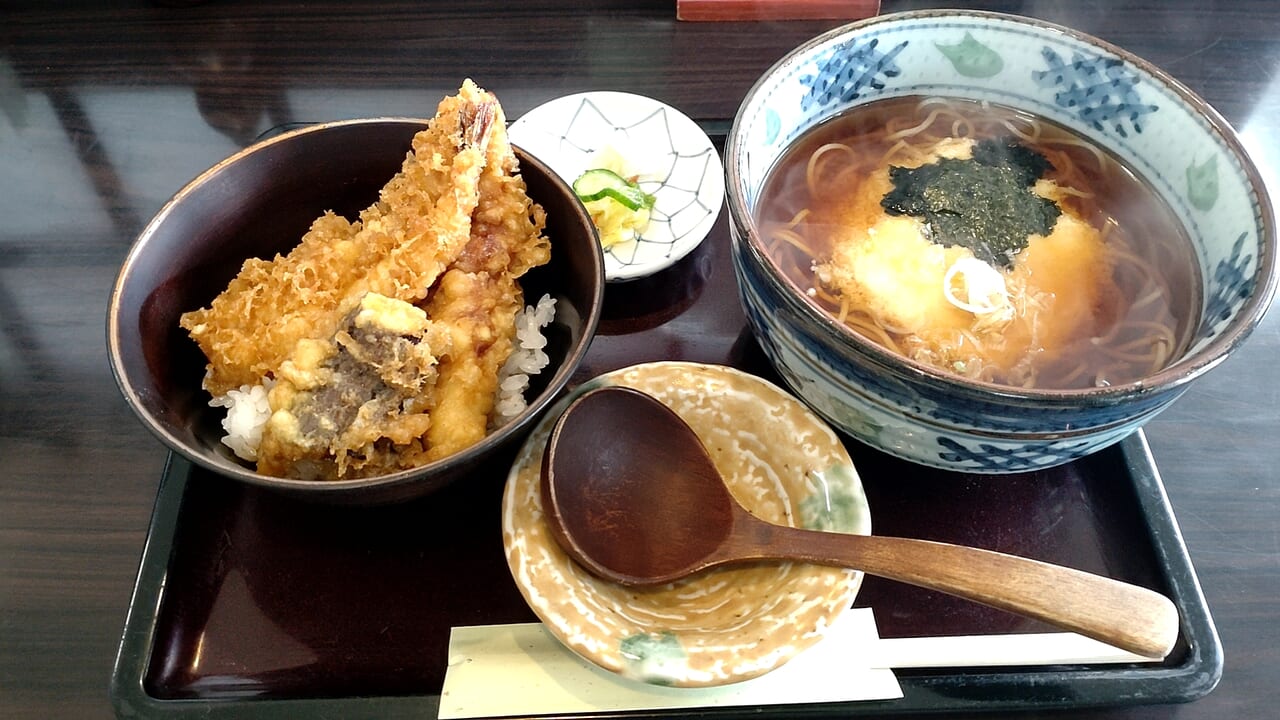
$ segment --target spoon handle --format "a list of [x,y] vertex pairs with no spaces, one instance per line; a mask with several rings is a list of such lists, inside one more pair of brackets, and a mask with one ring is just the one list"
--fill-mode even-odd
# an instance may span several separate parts
[[[1167,597],[1148,589],[1078,570],[988,550],[915,539],[818,532],[761,523],[768,527],[751,529],[755,547],[770,546],[771,556],[858,569],[874,575],[944,592],[1040,620],[1149,658],[1163,658],[1170,652],[1179,634],[1179,611]],[[758,545],[762,533],[774,533]]]

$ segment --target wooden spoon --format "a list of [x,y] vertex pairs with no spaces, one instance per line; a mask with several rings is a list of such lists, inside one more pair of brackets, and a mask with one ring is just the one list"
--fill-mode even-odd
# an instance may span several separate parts
[[632,586],[666,584],[714,566],[745,561],[788,560],[859,569],[867,573],[960,596],[1068,629],[1145,657],[1162,658],[1170,652],[1179,632],[1178,611],[1170,600],[1150,590],[1081,571],[991,551],[924,540],[821,532],[776,525],[756,518],[734,500],[698,437],[680,417],[655,398],[629,388],[612,386],[589,391],[573,402],[555,424],[543,459],[541,493],[548,526],[568,555],[600,578]]

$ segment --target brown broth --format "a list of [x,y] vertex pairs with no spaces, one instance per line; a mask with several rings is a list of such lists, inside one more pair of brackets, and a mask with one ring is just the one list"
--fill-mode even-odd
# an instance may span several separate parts
[[[829,257],[833,232],[844,229],[819,221],[870,173],[884,166],[883,158],[903,139],[893,135],[912,128],[911,143],[927,147],[944,137],[1007,137],[1018,132],[1021,143],[1045,155],[1055,166],[1045,178],[1090,195],[1062,202],[1084,221],[1104,232],[1105,246],[1118,296],[1096,308],[1093,326],[1087,337],[1074,338],[1052,363],[1036,363],[1032,376],[982,376],[974,379],[1046,389],[1072,389],[1129,383],[1165,366],[1185,351],[1201,305],[1199,274],[1189,238],[1173,212],[1151,187],[1115,156],[1089,143],[1062,127],[1013,109],[970,101],[947,100],[942,107],[935,98],[910,97],[869,103],[816,127],[794,141],[771,171],[758,201],[756,215],[768,253],[780,272],[826,311],[838,316],[841,308],[830,298],[815,292],[814,258]],[[825,154],[816,193],[805,179],[810,156],[829,142],[844,144],[853,151]],[[776,238],[777,229],[791,225],[800,234],[814,256]],[[1161,332],[1171,339],[1155,352]],[[798,212],[811,210],[806,219],[795,223]],[[1168,328],[1152,332],[1152,323]],[[887,337],[899,339],[886,328]]]

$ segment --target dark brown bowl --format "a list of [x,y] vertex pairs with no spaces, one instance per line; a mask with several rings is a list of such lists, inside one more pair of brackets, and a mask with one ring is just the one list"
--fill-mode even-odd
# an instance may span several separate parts
[[530,197],[544,207],[553,248],[551,261],[521,279],[527,301],[548,293],[557,300],[555,320],[546,330],[551,366],[532,379],[527,409],[509,424],[463,452],[419,468],[371,478],[323,482],[282,479],[259,474],[239,460],[221,442],[220,412],[208,406],[210,397],[201,386],[207,360],[178,323],[180,314],[206,305],[229,284],[247,257],[271,257],[294,246],[315,218],[328,208],[350,218],[375,201],[379,189],[398,171],[414,134],[426,126],[424,120],[392,118],[344,121],[311,126],[274,137],[244,149],[203,173],[178,192],[143,230],[123,264],[111,296],[108,313],[108,354],[121,393],[146,426],[174,451],[225,477],[302,497],[332,502],[369,504],[402,500],[432,492],[476,467],[500,449],[521,438],[567,382],[585,355],[599,320],[604,284],[603,257],[593,224],[571,189],[541,161],[515,148]]

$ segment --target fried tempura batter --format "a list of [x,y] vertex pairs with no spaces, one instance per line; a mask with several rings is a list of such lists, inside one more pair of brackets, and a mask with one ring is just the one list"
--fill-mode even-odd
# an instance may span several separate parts
[[533,267],[546,263],[550,256],[550,245],[542,235],[546,214],[528,199],[523,179],[514,172],[516,161],[504,133],[495,133],[489,144],[485,169],[479,180],[480,198],[473,220],[470,241],[454,266],[442,278],[427,307],[428,315],[452,329],[453,350],[441,360],[439,389],[431,409],[434,420],[428,432],[428,460],[444,458],[479,441],[485,435],[497,391],[500,369],[512,350],[516,315],[523,306],[523,296],[516,280]]
[[422,300],[444,269],[456,259],[471,237],[471,215],[479,200],[478,180],[486,160],[486,147],[496,126],[497,100],[467,80],[458,95],[444,99],[428,129],[417,134],[400,172],[382,189],[379,201],[362,213],[359,223],[348,223],[330,212],[316,221],[295,250],[271,260],[249,259],[227,289],[207,308],[184,314],[180,321],[209,359],[205,388],[215,396],[245,384],[251,385],[277,370],[303,338],[331,338],[343,318],[367,291],[410,302]]
[[411,466],[421,455],[420,440],[432,422],[426,410],[427,400],[437,381],[436,358],[449,350],[451,339],[448,329],[428,320],[425,312],[408,303],[369,292],[331,340],[301,340],[292,358],[282,364],[269,397],[273,412],[263,432],[258,469],[265,474],[310,479],[331,479]]
[[457,97],[445,98],[429,128],[418,134],[400,172],[382,189],[379,200],[353,224],[329,212],[317,220],[296,249],[271,261],[251,260],[211,307],[184,315],[181,322],[211,360],[204,386],[213,394],[274,378],[269,400],[272,413],[258,450],[258,470],[266,474],[315,479],[362,477],[416,466],[457,452],[485,437],[502,366],[513,349],[515,318],[524,304],[517,278],[550,258],[543,208],[530,200],[505,133],[505,118],[496,99],[467,80]]

